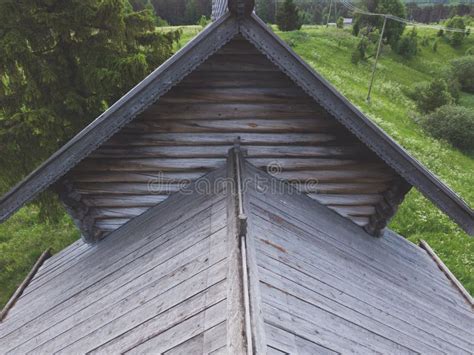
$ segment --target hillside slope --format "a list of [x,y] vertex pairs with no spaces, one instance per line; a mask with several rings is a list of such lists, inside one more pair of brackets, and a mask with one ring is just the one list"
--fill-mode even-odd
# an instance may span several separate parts
[[[417,115],[412,101],[405,96],[404,90],[417,82],[430,80],[441,72],[450,60],[463,55],[469,47],[474,46],[474,39],[471,35],[460,48],[454,49],[442,40],[439,41],[437,52],[433,52],[431,44],[425,47],[420,46],[420,53],[411,60],[406,60],[385,48],[380,60],[370,105],[366,101],[373,60],[355,65],[350,62],[351,54],[359,40],[352,36],[348,30],[309,26],[300,31],[278,34],[292,46],[294,50],[391,136],[460,195],[470,206],[474,206],[474,157],[462,153],[445,142],[433,139],[424,133],[415,121]],[[472,294],[474,290],[474,239],[470,238],[417,191],[413,190],[408,196],[390,227],[415,243],[424,238],[433,248]],[[474,95],[462,94],[461,104],[474,107]],[[430,42],[435,39],[435,30],[418,30],[419,36],[429,36]]]
[[[474,39],[471,35],[464,45],[456,50],[441,41],[435,54],[429,46],[421,48],[421,52],[414,60],[406,61],[386,49],[382,55],[370,106],[365,100],[372,66],[371,61],[355,65],[349,60],[358,41],[348,31],[322,27],[306,27],[301,31],[278,34],[284,39],[310,64],[398,142],[462,196],[470,205],[474,206],[474,159],[453,148],[448,144],[431,138],[424,133],[414,121],[415,113],[414,105],[404,94],[404,89],[416,82],[429,80],[438,73],[449,60],[464,54],[467,48],[474,46]],[[46,223],[39,220],[37,208],[29,206],[23,209],[7,222],[0,226],[0,306],[5,302],[27,273],[37,258],[46,247],[51,246],[56,253],[80,236],[67,215],[58,223]],[[391,224],[391,228],[416,243],[420,239],[426,239],[469,291],[474,294],[474,239],[470,238],[452,222],[416,191],[412,191],[403,204],[396,218]],[[183,43],[199,32],[198,26],[183,27]],[[474,96],[465,94],[461,100],[464,105],[474,107]],[[436,33],[419,31],[420,35],[430,35],[433,39]]]

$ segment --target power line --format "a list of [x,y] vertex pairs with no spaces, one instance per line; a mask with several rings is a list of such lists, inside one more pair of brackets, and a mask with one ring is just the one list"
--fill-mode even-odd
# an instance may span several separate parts
[[353,12],[368,16],[379,16],[399,22],[414,26],[428,28],[450,32],[466,33],[467,30],[456,28],[448,27],[437,25],[432,25],[420,23],[401,18],[397,16],[391,14],[375,13],[364,10],[357,7],[351,3],[347,0],[338,0],[342,5],[348,9]]

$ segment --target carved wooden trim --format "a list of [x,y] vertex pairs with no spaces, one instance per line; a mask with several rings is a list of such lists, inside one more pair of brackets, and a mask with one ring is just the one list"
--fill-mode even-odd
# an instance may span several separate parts
[[394,182],[390,189],[385,192],[382,201],[375,207],[376,213],[370,217],[369,224],[363,228],[370,234],[379,237],[383,235],[384,230],[390,221],[395,215],[398,209],[399,205],[403,202],[404,198],[411,188],[412,186],[402,178],[400,178]]
[[104,237],[104,233],[95,228],[95,219],[93,216],[91,209],[82,199],[82,195],[74,188],[74,184],[69,179],[62,179],[54,185],[54,189],[58,194],[60,199],[69,215],[71,216],[74,222],[81,232],[82,234],[82,238],[88,243],[93,243],[98,241]]

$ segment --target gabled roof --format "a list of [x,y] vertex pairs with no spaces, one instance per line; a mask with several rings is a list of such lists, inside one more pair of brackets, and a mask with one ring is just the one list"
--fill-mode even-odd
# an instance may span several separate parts
[[[245,354],[247,345],[257,353],[266,353],[267,347],[286,353],[432,353],[465,354],[472,349],[472,308],[424,250],[388,230],[384,238],[373,238],[363,230],[330,209],[253,166],[235,149],[229,155],[228,162],[189,187],[187,193],[179,192],[123,226],[96,246],[79,241],[50,259],[43,265],[0,327],[0,353],[166,353],[196,354],[213,352]],[[204,191],[198,187],[206,180],[214,189]],[[269,186],[277,186],[276,194]]]
[[4,220],[39,193],[54,183],[102,144],[184,78],[215,52],[240,33],[285,73],[310,96],[337,119],[409,183],[418,189],[429,199],[463,228],[470,235],[474,235],[474,212],[462,199],[388,136],[377,126],[337,91],[298,56],[255,15],[236,14],[227,12],[208,27],[182,49],[134,88],[68,143],[0,200],[0,221]]

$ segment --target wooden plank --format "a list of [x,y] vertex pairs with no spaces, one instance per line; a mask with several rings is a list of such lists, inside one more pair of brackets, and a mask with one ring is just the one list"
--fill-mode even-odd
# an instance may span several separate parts
[[99,196],[92,196],[83,200],[90,206],[101,207],[122,207],[126,208],[131,207],[152,207],[166,200],[169,197],[165,195],[125,195],[121,196],[107,195],[101,195]]
[[184,322],[169,330],[126,352],[125,353],[137,354],[148,353],[161,353],[174,346],[177,341],[178,343],[180,338],[192,337],[201,330],[202,326],[201,327],[202,318],[211,313],[213,321],[211,324],[215,327],[223,323],[225,318],[225,301],[218,304],[211,307],[204,312],[190,319],[185,320]]
[[[173,104],[164,104],[157,102],[140,115],[140,120],[185,120],[190,119],[194,120],[215,118],[216,119],[266,119],[270,118],[275,119],[282,118],[282,119],[305,118],[314,116],[319,117],[330,118],[329,114],[314,103],[297,103],[291,102],[279,103],[232,103],[228,102],[224,103],[207,103],[203,104],[195,103]],[[348,140],[354,142],[357,141],[353,138]],[[255,79],[255,74],[251,74]]]
[[[124,259],[121,253],[123,249],[123,245],[129,243],[129,239],[133,239],[133,246],[139,254],[145,252],[139,248],[153,242],[157,244],[161,243],[160,236],[173,236],[168,232],[179,233],[179,228],[175,228],[178,226],[183,227],[188,225],[182,224],[185,220],[196,218],[201,221],[203,219],[198,214],[206,209],[215,202],[207,196],[197,195],[194,199],[192,194],[191,196],[176,196],[172,199],[168,200],[166,205],[163,206],[159,205],[141,218],[133,221],[127,228],[133,228],[135,223],[145,227],[153,228],[154,224],[150,224],[147,220],[149,218],[155,219],[154,214],[164,209],[165,211],[160,216],[160,223],[165,227],[159,228],[157,226],[155,234],[148,235],[148,229],[135,229],[134,235],[127,234],[128,229],[122,231],[113,238],[105,240],[101,243],[102,248],[94,250],[96,252],[90,255],[87,263],[82,263],[80,268],[75,270],[75,278],[71,280],[67,279],[65,281],[59,280],[55,281],[60,285],[59,289],[55,289],[54,284],[50,284],[54,291],[48,294],[48,299],[54,300],[59,294],[63,298],[67,298],[68,293],[77,291],[86,286],[82,285],[74,285],[65,292],[62,291],[63,287],[69,282],[77,283],[78,278],[91,283],[100,276],[104,277],[108,274],[105,269],[100,275],[95,275],[88,265],[95,265],[98,267],[103,264],[97,260],[106,260],[110,257],[108,270],[112,271],[116,271],[119,264],[123,265],[130,261],[131,255]],[[177,215],[173,208],[169,208],[175,203],[179,203],[180,199],[190,199],[188,205],[189,209],[187,214],[181,211],[181,216]],[[32,303],[43,304],[42,308],[38,309],[34,307],[27,308],[33,312],[44,311],[44,306],[42,295],[35,294],[35,299]],[[199,206],[197,209],[193,210],[193,206]],[[114,265],[114,261],[120,263]],[[151,249],[145,249],[149,252]],[[92,279],[89,274],[93,275]],[[131,249],[124,249],[126,251]]]
[[458,280],[451,272],[443,262],[433,250],[426,241],[420,239],[420,245],[433,259],[437,265],[440,269],[447,277],[459,291],[465,299],[467,303],[471,308],[474,307],[474,301],[472,297],[464,287]]
[[[228,145],[212,146],[151,146],[125,147],[118,146],[104,147],[97,150],[88,158],[111,158],[115,157],[128,158],[140,158],[144,157],[165,158],[223,158],[227,156],[228,150],[233,147],[229,143]],[[318,147],[314,146],[269,146],[245,146],[246,154],[247,157],[271,157],[275,158],[286,157],[357,157],[362,158],[363,154],[365,150],[360,147],[346,146],[322,146]],[[392,174],[387,173],[385,168],[385,171],[365,171],[365,176],[375,174],[392,177]]]
[[226,340],[227,336],[226,331],[226,323],[224,322],[216,326],[181,344],[163,353],[164,355],[195,354],[207,354],[214,353],[215,351],[226,347]]
[[183,120],[178,120],[174,121],[168,120],[157,120],[137,121],[130,124],[121,131],[125,134],[162,133],[233,133],[234,137],[240,133],[305,133],[313,131],[320,133],[326,133],[334,131],[336,125],[335,121],[316,117],[308,118],[278,119],[240,119],[236,120],[232,119],[226,120],[217,119]]
[[237,56],[233,55],[219,55],[203,63],[199,68],[199,70],[210,71],[216,72],[217,71],[248,71],[252,72],[259,71],[263,71],[280,72],[279,69],[266,58],[260,54],[254,55],[241,55]]
[[[353,240],[351,244],[342,243],[342,238],[335,238],[330,234],[319,231],[305,231],[302,225],[288,224],[284,219],[277,215],[266,217],[266,222],[262,224],[262,229],[270,230],[279,235],[285,242],[285,248],[296,251],[285,235],[289,234],[308,245],[317,242],[320,252],[316,253],[318,258],[328,255],[339,258],[341,265],[349,269],[357,267],[371,273],[371,277],[377,277],[386,282],[406,290],[420,298],[430,297],[446,304],[445,308],[450,310],[451,318],[453,313],[461,315],[460,310],[450,306],[455,300],[453,293],[442,284],[433,279],[426,280],[425,276],[429,276],[415,267],[411,267],[396,257],[374,246],[366,251],[362,247],[362,243],[358,244],[359,240],[350,235]],[[323,220],[318,219],[319,225],[324,224]],[[306,248],[299,253],[307,252]],[[278,224],[270,222],[278,220]],[[431,294],[436,290],[436,295]],[[458,321],[463,321],[461,316]]]
[[[78,342],[60,350],[63,354],[91,352],[91,354],[98,353],[125,353],[130,352],[134,353],[145,352],[161,353],[199,334],[204,330],[203,323],[206,312],[210,311],[215,325],[225,321],[226,317],[225,306],[225,282],[221,282],[207,291],[196,295],[179,305],[172,308],[166,308],[163,312],[145,315],[135,321],[132,317],[127,323],[115,323],[113,328],[109,326],[104,327],[92,334],[90,339],[85,338],[81,343]],[[169,298],[165,302],[175,302]],[[106,332],[107,327],[112,333]]]
[[292,86],[284,88],[228,88],[224,90],[204,87],[198,88],[193,88],[177,87],[161,98],[160,101],[162,104],[201,103],[220,103],[224,102],[239,103],[279,103],[283,101],[291,100],[294,103],[310,103],[311,99],[298,87]]
[[[221,299],[224,287],[222,286],[212,288],[213,285],[208,285],[208,278],[209,272],[215,272],[216,285],[222,284],[225,277],[225,262],[221,262],[213,268],[205,270],[183,282],[175,281],[171,275],[162,289],[158,282],[152,287],[143,289],[141,293],[136,292],[98,313],[92,318],[84,317],[85,321],[72,324],[68,332],[51,333],[44,338],[51,340],[29,350],[38,353],[49,353],[59,351],[72,353],[83,353],[112,339],[133,329],[143,323],[170,310],[178,313],[180,308],[187,308],[182,304],[194,300],[199,300],[195,305],[201,304],[208,297],[212,299]],[[29,348],[27,347],[16,350],[21,352]],[[184,314],[183,317],[189,317],[189,314]],[[209,286],[211,291],[206,291]],[[56,332],[60,329],[58,325]],[[215,296],[212,292],[216,292]]]
[[[214,146],[223,144],[228,145],[234,144],[236,137],[235,133],[216,133],[211,134],[205,133],[146,133],[139,135],[128,135],[120,133],[107,142],[108,145],[115,145],[119,146],[123,145],[130,146],[154,145],[161,146],[187,145],[209,145]],[[312,145],[327,142],[331,142],[336,140],[335,134],[317,133],[306,133],[297,134],[293,133],[278,134],[258,133],[239,133],[241,144],[256,144],[260,145],[279,144],[283,145],[298,144]]]
[[253,72],[231,71],[221,72],[205,71],[201,70],[190,74],[185,80],[178,85],[179,88],[185,87],[186,88],[192,87],[198,89],[202,89],[205,82],[205,88],[243,88],[247,87],[252,88],[287,88],[295,85],[283,73],[273,72],[261,72],[257,73]]
[[[379,350],[374,350],[374,347],[368,347],[361,343],[364,338],[355,340],[347,338],[350,334],[342,322],[340,323],[339,330],[330,327],[325,318],[323,313],[319,314],[323,317],[319,320],[326,320],[326,324],[322,323],[316,324],[307,320],[285,311],[280,308],[271,301],[266,299],[266,301],[263,305],[265,315],[268,323],[279,327],[288,331],[292,331],[305,338],[313,342],[320,344],[325,347],[331,349],[339,353],[347,353],[354,352],[355,348],[359,353],[370,354],[375,354],[386,353]],[[403,348],[402,353],[415,353]],[[325,328],[329,326],[330,329]]]
[[[389,313],[403,321],[407,321],[412,325],[407,328],[414,326],[432,334],[442,324],[449,323],[450,329],[456,329],[456,332],[463,332],[458,325],[469,320],[463,320],[459,318],[455,321],[450,317],[432,309],[439,303],[431,301],[429,305],[421,301],[421,297],[409,293],[403,288],[386,281],[358,266],[337,263],[335,257],[319,250],[320,246],[311,253],[305,251],[312,248],[307,245],[300,246],[296,252],[289,243],[296,244],[295,237],[285,242],[278,236],[272,231],[266,226],[265,230],[273,236],[273,243],[278,249],[258,247],[259,253],[271,254],[274,259],[280,259],[293,268],[324,282],[338,290],[330,293],[331,297],[336,299],[340,297],[335,295],[340,293],[345,300],[340,300],[342,304],[350,304],[351,298],[347,299],[343,295],[347,293],[363,302],[368,302]],[[444,333],[436,333],[436,337],[445,338]],[[314,267],[314,259],[318,260],[318,266]],[[447,339],[453,337],[455,333],[451,333]],[[281,253],[279,249],[286,250],[285,254]],[[287,270],[283,277],[291,273]],[[362,277],[362,269],[366,276]],[[265,267],[265,265],[261,263],[261,267]],[[423,311],[423,315],[417,316]],[[267,263],[271,262],[266,259]],[[264,241],[264,245],[268,243]]]
[[[164,292],[188,278],[205,270],[205,274],[201,273],[199,277],[207,279],[207,266],[217,262],[225,255],[225,246],[222,229],[212,236],[211,240],[218,242],[211,249],[209,240],[206,236],[210,233],[207,225],[204,233],[205,237],[198,237],[199,225],[193,225],[196,234],[190,233],[185,233],[183,238],[161,245],[152,253],[142,256],[133,264],[128,264],[119,275],[115,274],[101,282],[97,283],[68,299],[60,308],[56,307],[54,314],[50,312],[45,316],[35,321],[35,327],[28,330],[36,332],[39,336],[32,339],[34,344],[40,344],[41,337],[52,338],[55,331],[61,333],[85,320],[94,321],[96,325],[101,316],[106,321],[110,321],[110,310],[112,305],[114,311],[112,316],[116,317],[142,302],[146,302],[157,291]],[[11,346],[28,335],[16,332],[10,333],[9,338],[5,339]],[[217,278],[220,274],[219,269],[224,269],[225,263],[221,262],[220,264],[212,267],[210,272]],[[214,220],[215,228],[222,228],[221,222]],[[25,331],[24,327],[20,328],[20,332]],[[44,334],[44,330],[48,330],[48,334]],[[132,297],[133,293],[139,295]],[[148,285],[143,290],[144,285]],[[50,320],[54,318],[54,323]]]
[[[300,273],[296,270],[267,257],[261,259],[262,275],[262,282],[271,286],[270,292],[273,292],[273,288],[289,294],[305,302],[324,310],[329,313],[345,319],[358,327],[363,328],[375,334],[422,353],[434,353],[440,350],[449,353],[467,351],[458,345],[454,346],[443,340],[439,339],[430,332],[422,331],[416,327],[395,317],[387,316],[389,306],[387,302],[385,308],[377,309],[368,303],[353,299],[350,295],[350,286],[343,289],[335,289],[327,286],[323,281],[315,280]],[[308,313],[309,318],[313,316]]]

